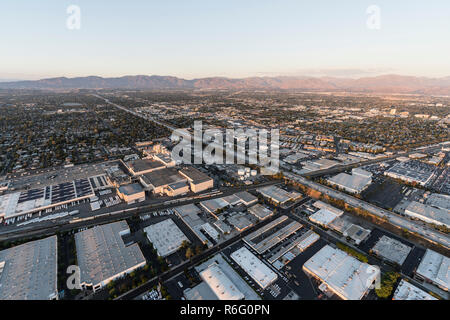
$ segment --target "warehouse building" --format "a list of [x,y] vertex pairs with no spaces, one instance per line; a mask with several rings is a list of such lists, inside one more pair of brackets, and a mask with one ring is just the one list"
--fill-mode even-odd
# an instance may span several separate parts
[[245,247],[243,247],[232,253],[230,256],[260,287],[266,289],[278,279],[278,275],[274,272],[251,252]]
[[324,207],[313,214],[309,216],[309,220],[315,223],[323,226],[328,227],[332,222],[343,214],[343,212],[335,211],[331,211],[327,208]]
[[19,192],[10,193],[0,196],[0,219],[4,218],[5,219],[13,218],[37,212],[72,202],[89,198],[95,196],[95,193],[89,179],[84,178],[55,185],[46,186],[46,187],[27,190]]
[[256,204],[248,209],[249,213],[250,213],[256,217],[261,221],[266,219],[273,215],[274,214],[273,211],[260,204]]
[[411,247],[406,245],[399,241],[388,237],[383,235],[376,244],[371,250],[373,252],[384,259],[396,263],[401,266],[404,262],[412,249]]
[[246,191],[244,191],[234,194],[240,199],[241,203],[245,205],[245,206],[249,206],[258,202],[258,198],[254,196]]
[[414,218],[433,224],[447,226],[445,227],[450,228],[450,212],[449,210],[433,207],[429,205],[423,204],[416,201],[412,201],[406,208],[404,213]]
[[303,269],[306,273],[323,282],[322,287],[324,286],[343,300],[361,300],[367,294],[375,280],[380,276],[380,272],[379,268],[360,261],[341,250],[333,248],[327,244],[320,250],[303,265]]
[[0,251],[0,300],[54,300],[58,298],[57,287],[57,236],[52,236],[47,238],[30,242]]
[[187,179],[189,184],[192,191],[192,192],[196,193],[204,191],[208,189],[213,188],[214,184],[214,180],[204,173],[195,168],[191,166],[187,167],[184,167],[178,172]]
[[148,239],[153,245],[157,251],[159,256],[166,257],[178,250],[184,241],[189,241],[187,237],[184,234],[173,221],[172,219],[167,219],[160,222],[149,226],[143,229]]
[[424,291],[408,282],[403,279],[402,279],[399,284],[393,296],[392,300],[437,300],[436,298]]
[[294,201],[299,199],[302,197],[300,193],[294,192],[296,191],[290,192],[286,191],[278,187],[274,186],[267,186],[269,187],[265,187],[257,189],[258,192],[265,197],[269,199],[277,204],[282,205],[288,202],[289,201]]
[[218,298],[207,283],[202,281],[201,283],[191,288],[184,290],[183,295],[184,296],[186,300],[191,301],[199,300],[210,301],[219,300]]
[[150,159],[140,159],[131,161],[125,163],[126,168],[127,168],[131,175],[136,176],[137,176],[149,173],[165,168],[165,165],[161,162],[156,160]]
[[134,244],[126,246],[121,236],[131,233],[127,222],[123,220],[114,223],[98,226],[79,232],[75,234],[75,240],[77,255],[77,259],[81,274],[80,282],[84,289],[91,289],[95,292],[106,286],[109,282],[122,277],[127,274],[145,265],[146,261],[138,245]]
[[228,223],[230,223],[237,231],[241,232],[251,227],[253,224],[249,219],[242,215],[236,214],[227,219]]
[[[350,175],[346,173],[340,173],[335,176],[328,179],[327,180],[330,184],[338,187],[350,193],[355,194],[360,194],[364,190],[372,183],[372,179],[362,174],[354,174]],[[365,171],[360,169],[359,169],[361,171]]]
[[138,183],[133,183],[135,184],[130,184],[121,186],[117,189],[117,193],[120,198],[129,204],[140,202],[145,200],[145,192],[141,185]]
[[204,244],[211,245],[208,240],[206,236],[202,232],[205,221],[201,219],[200,215],[202,212],[200,208],[193,204],[190,204],[178,207],[174,209],[176,213],[182,220],[194,233],[201,241]]
[[165,191],[170,185],[174,185],[182,182],[186,182],[188,180],[184,176],[180,175],[176,168],[163,168],[165,169],[158,170],[143,174],[139,177],[141,182],[145,189],[152,192],[156,194],[161,194],[165,193]]
[[432,178],[435,169],[431,166],[417,161],[408,161],[406,162],[400,162],[396,164],[388,170],[384,172],[385,175],[391,177],[395,179],[399,179],[411,183],[416,183],[424,187]]
[[416,271],[416,276],[421,279],[434,284],[443,290],[448,291],[450,286],[449,272],[450,268],[450,260],[449,258],[429,249],[428,248],[419,266]]
[[244,296],[242,292],[240,292],[234,284],[223,272],[217,263],[214,263],[204,270],[200,272],[200,277],[209,287],[212,290],[219,300],[243,300]]

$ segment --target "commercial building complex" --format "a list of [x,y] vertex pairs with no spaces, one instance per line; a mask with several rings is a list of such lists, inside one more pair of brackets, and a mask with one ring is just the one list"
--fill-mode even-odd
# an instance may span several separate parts
[[301,194],[294,191],[293,192],[289,192],[275,186],[267,186],[269,187],[265,187],[257,189],[258,192],[265,197],[269,199],[277,204],[282,205],[289,201],[293,201],[297,200],[301,198]]
[[341,250],[333,248],[327,244],[303,265],[303,270],[307,273],[321,281],[328,289],[342,299],[347,300],[360,300],[367,294],[374,282],[380,274],[379,268],[360,261]]
[[260,260],[251,252],[245,247],[243,247],[236,251],[231,254],[231,258],[263,289],[267,288],[276,281],[278,277],[276,273],[272,271],[269,267]]
[[33,241],[4,250],[0,251],[0,300],[50,300],[57,299],[57,236],[52,236],[44,239]]
[[393,296],[393,300],[437,300],[436,298],[424,291],[420,289],[408,282],[403,279],[402,279],[399,284]]
[[368,172],[357,168],[352,170],[352,175],[345,173],[340,173],[337,175],[326,180],[331,184],[338,187],[350,193],[357,194],[361,193],[364,190],[371,184],[372,180],[372,175]]
[[450,228],[450,211],[446,209],[437,208],[432,206],[415,201],[412,201],[406,208],[404,213],[414,218],[422,220],[429,223],[446,226],[448,228]]
[[180,170],[179,173],[187,179],[189,184],[192,191],[192,192],[196,193],[201,192],[208,189],[213,188],[214,184],[214,180],[204,173],[195,168],[191,166],[189,167],[185,167]]
[[200,273],[201,278],[210,288],[219,299],[220,300],[243,300],[244,296],[237,288],[231,280],[226,276],[217,263],[214,263]]
[[434,284],[444,290],[448,292],[450,285],[450,279],[449,275],[450,271],[450,260],[449,258],[429,249],[428,248],[419,266],[416,271],[416,276],[426,281]]
[[144,229],[148,239],[153,245],[157,251],[159,256],[165,257],[177,251],[180,247],[184,241],[189,241],[187,237],[184,234],[173,221],[172,219],[167,219],[160,222],[149,226]]
[[400,162],[396,164],[388,170],[384,172],[385,175],[393,178],[398,179],[405,181],[409,183],[416,183],[424,187],[432,178],[434,172],[434,168],[432,166],[413,160],[412,161]]
[[131,174],[134,176],[142,175],[148,173],[165,168],[165,164],[161,162],[156,160],[150,159],[139,159],[137,160],[130,161],[125,163],[125,165]]
[[84,178],[55,185],[51,185],[41,188],[27,190],[19,192],[10,193],[0,196],[0,219],[2,218],[7,219],[25,215],[72,202],[89,198],[95,195],[94,191],[89,180]]
[[376,254],[381,257],[389,261],[396,263],[401,266],[404,262],[412,249],[411,247],[397,240],[388,237],[383,235],[371,250]]
[[79,232],[75,234],[75,241],[77,253],[77,259],[81,274],[80,282],[83,288],[96,291],[107,285],[109,282],[121,277],[145,265],[146,261],[138,245],[134,244],[126,246],[121,236],[131,233],[128,225],[125,220],[96,227]]
[[138,183],[133,183],[135,184],[130,184],[121,186],[117,189],[117,193],[119,197],[129,204],[135,203],[136,202],[140,202],[145,200],[145,192],[141,185]]

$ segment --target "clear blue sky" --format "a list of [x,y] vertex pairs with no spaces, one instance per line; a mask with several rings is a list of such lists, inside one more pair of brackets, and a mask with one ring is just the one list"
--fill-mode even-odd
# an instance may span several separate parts
[[[220,0],[147,0],[108,1],[98,0],[0,0],[0,79],[32,79],[57,76],[84,76],[88,75],[115,76],[139,74],[171,75],[188,78],[211,76],[243,77],[247,76],[319,74],[342,75],[388,73],[431,76],[450,76],[450,1],[446,0],[316,0],[312,1],[292,0]],[[371,30],[366,27],[366,8],[373,3],[381,8],[381,30]],[[81,8],[81,30],[66,29],[67,8],[72,3]]]

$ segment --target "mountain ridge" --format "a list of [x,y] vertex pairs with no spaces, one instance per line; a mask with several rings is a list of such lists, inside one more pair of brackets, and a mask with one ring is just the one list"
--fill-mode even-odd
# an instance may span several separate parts
[[323,90],[338,91],[399,93],[422,94],[441,94],[446,95],[450,94],[450,77],[435,78],[408,76],[392,74],[358,78],[318,77],[301,76],[255,77],[238,78],[216,77],[208,77],[189,80],[172,76],[149,75],[130,75],[107,78],[96,76],[76,77],[72,78],[64,77],[49,78],[38,80],[31,80],[8,82],[0,82],[0,89],[122,89],[242,89],[305,90]]

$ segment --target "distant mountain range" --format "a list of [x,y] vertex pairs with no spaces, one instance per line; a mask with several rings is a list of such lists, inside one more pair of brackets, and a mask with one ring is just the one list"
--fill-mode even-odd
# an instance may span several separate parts
[[325,77],[254,77],[238,79],[234,78],[216,77],[204,78],[189,80],[168,76],[152,76],[139,75],[135,76],[126,76],[115,78],[104,78],[95,76],[71,78],[62,77],[30,81],[0,82],[0,89],[238,89],[269,89],[323,91],[342,91],[376,93],[394,93],[450,95],[450,77],[438,78],[432,78],[396,75],[387,75],[354,79]]

